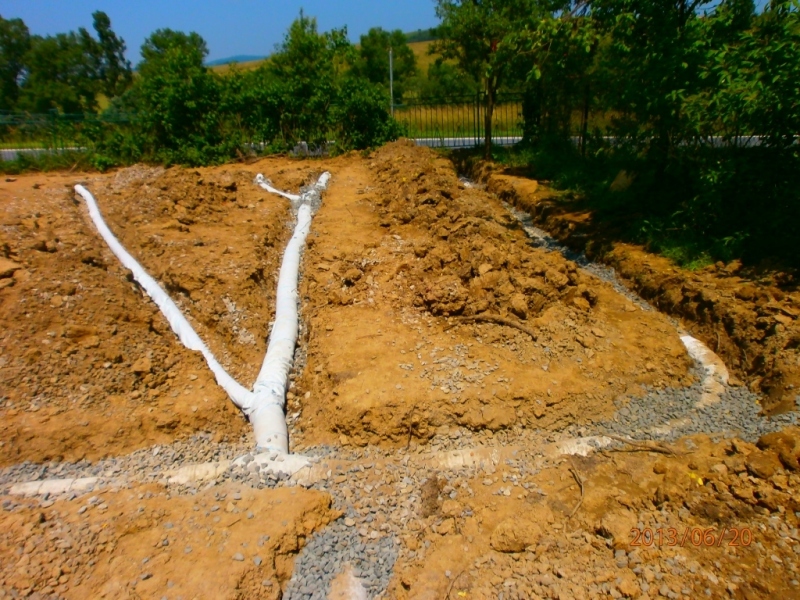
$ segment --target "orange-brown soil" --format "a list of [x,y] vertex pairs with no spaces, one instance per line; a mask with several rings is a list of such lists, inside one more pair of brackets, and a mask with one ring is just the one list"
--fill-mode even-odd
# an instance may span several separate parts
[[[249,427],[214,381],[200,355],[182,348],[164,319],[106,247],[71,188],[81,181],[94,194],[111,230],[178,303],[223,365],[248,388],[261,365],[274,309],[276,277],[292,221],[287,201],[252,184],[259,171],[292,193],[327,169],[333,176],[309,235],[300,288],[302,328],[287,408],[293,447],[327,445],[350,462],[324,480],[331,495],[358,502],[361,511],[391,503],[399,522],[375,511],[374,534],[396,536],[400,555],[385,598],[657,598],[761,598],[797,595],[800,436],[795,428],[762,438],[757,445],[699,435],[660,447],[627,446],[579,457],[560,456],[551,442],[569,424],[590,424],[614,415],[618,398],[693,383],[690,361],[668,316],[640,308],[565,258],[532,246],[500,200],[520,205],[557,233],[582,217],[551,214],[546,194],[532,182],[490,175],[488,192],[460,184],[450,163],[431,151],[400,141],[365,157],[355,154],[324,160],[265,159],[255,163],[199,169],[134,167],[105,175],[25,175],[0,184],[0,466],[44,470],[57,461],[96,460],[184,440],[208,431],[215,442],[248,440]],[[179,489],[116,472],[129,481],[72,498],[4,497],[0,521],[0,598],[21,596],[79,598],[281,598],[296,557],[311,534],[338,517],[328,493],[293,487],[262,489],[229,481]],[[645,297],[719,352],[734,374],[771,394],[772,405],[785,408],[798,372],[797,295],[774,284],[745,279],[733,269],[687,273],[636,248],[619,246],[603,256]],[[752,533],[750,545],[689,543],[631,546],[637,530],[735,529]],[[441,456],[450,449],[487,457],[475,468],[454,466]],[[183,461],[206,460],[187,451]]]
[[795,409],[795,400],[800,390],[800,295],[794,277],[782,272],[744,269],[738,260],[727,265],[720,263],[695,272],[681,269],[665,258],[654,255],[634,245],[616,242],[603,225],[595,221],[591,212],[564,201],[549,188],[533,180],[513,175],[494,164],[481,164],[473,168],[473,175],[486,184],[487,190],[531,215],[536,223],[561,242],[615,268],[629,286],[658,309],[681,320],[688,329],[724,359],[728,367],[754,390],[762,391],[766,394],[765,411],[770,414]]
[[[88,598],[159,598],[163,596],[191,598],[253,598],[278,599],[292,572],[294,556],[310,534],[339,515],[330,509],[330,496],[321,492],[292,489],[258,490],[229,483],[191,496],[172,496],[159,485],[143,485],[117,490],[104,490],[79,502],[60,500],[43,509],[38,502],[25,501],[13,512],[0,513],[0,554],[3,558],[5,585],[21,590],[38,589],[43,597]],[[280,519],[273,519],[274,512],[280,512]]]
[[[310,396],[302,402],[304,442],[341,440],[359,445],[393,442],[407,444],[410,438],[428,439],[438,426],[456,424],[475,430],[553,426],[599,419],[613,413],[612,399],[639,384],[665,386],[687,381],[687,356],[674,328],[660,314],[640,310],[597,279],[578,271],[572,262],[526,244],[525,235],[499,204],[482,192],[460,186],[450,164],[432,152],[399,143],[379,150],[369,162],[358,162],[339,172],[314,225],[315,239],[306,257],[306,277],[301,291],[307,303],[303,313],[310,326],[309,365],[298,386]],[[458,319],[479,314],[500,315],[533,331],[537,339],[517,329],[493,323],[463,323]]]

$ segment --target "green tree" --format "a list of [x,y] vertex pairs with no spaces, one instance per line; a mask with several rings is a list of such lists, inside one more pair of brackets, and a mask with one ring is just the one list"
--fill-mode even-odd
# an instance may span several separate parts
[[438,57],[428,65],[427,78],[420,86],[421,95],[427,98],[443,101],[457,97],[474,96],[480,88],[480,84],[469,74],[460,69],[453,63],[445,61],[442,57]]
[[301,11],[299,16],[291,25],[284,39],[263,69],[263,76],[281,83],[281,132],[288,144],[300,140],[320,144],[326,141],[331,122],[331,110],[337,95],[337,80],[347,65],[353,61],[353,49],[347,38],[346,29],[337,29],[323,33],[318,32],[316,19],[307,16]]
[[800,79],[800,4],[795,0],[777,0],[756,18],[751,3],[730,3],[721,7],[707,22],[712,35],[706,36],[705,58],[699,75],[704,83],[702,91],[686,101],[685,111],[694,135],[706,136],[718,133],[730,141],[742,139],[755,134],[763,136],[765,144],[777,148],[791,148],[800,129],[800,91],[797,84]]
[[273,142],[280,132],[281,113],[283,89],[281,83],[263,70],[241,71],[234,65],[219,81],[221,94],[219,108],[223,120],[226,138],[233,139],[238,135],[247,139],[241,140],[245,143],[256,141],[267,146]]
[[97,75],[101,83],[102,92],[108,97],[112,98],[120,95],[132,84],[132,75],[131,64],[125,57],[126,46],[124,40],[118,37],[111,28],[111,21],[107,14],[101,11],[95,11],[93,15],[93,25],[98,37],[96,52],[98,56],[99,67]]
[[[601,66],[606,92],[603,97],[606,108],[617,112],[622,118],[621,125],[628,131],[635,131],[655,162],[665,167],[686,138],[685,115],[683,108],[686,98],[699,92],[702,86],[699,74],[700,67],[705,58],[703,41],[707,33],[706,23],[699,11],[710,6],[710,0],[596,0],[592,13],[599,25],[609,35],[609,43],[604,53]],[[666,172],[662,167],[661,176]]]
[[10,110],[15,107],[20,93],[19,83],[25,67],[24,58],[30,47],[30,37],[28,28],[21,19],[4,19],[0,15],[0,110]]
[[206,43],[200,35],[194,32],[187,34],[169,29],[159,29],[146,40],[141,49],[143,59],[137,68],[140,75],[131,91],[134,106],[138,108],[139,118],[160,159],[199,165],[217,158],[221,139],[216,107],[219,99],[219,88],[214,77],[203,65],[208,52]]
[[337,144],[343,149],[364,149],[381,145],[389,141],[397,139],[403,132],[401,127],[391,116],[387,110],[388,95],[382,87],[359,77],[346,77],[340,88],[337,102],[333,109],[333,119],[337,134]]
[[62,33],[44,37],[35,36],[31,38],[31,47],[25,58],[27,72],[23,81],[18,106],[24,110],[41,113],[55,109],[65,113],[95,112],[97,107],[98,79],[96,41],[82,28],[77,32]]
[[401,30],[387,31],[381,28],[371,28],[367,34],[361,36],[358,57],[353,69],[360,75],[372,82],[383,85],[388,89],[390,81],[389,72],[389,48],[393,53],[393,65],[394,99],[401,99],[407,88],[407,81],[417,74],[416,57],[406,41],[406,37]]
[[585,139],[594,82],[594,66],[599,40],[594,22],[585,15],[577,15],[565,7],[556,14],[550,13],[535,15],[521,23],[517,30],[507,36],[499,50],[500,58],[506,59],[512,66],[512,74],[523,83],[523,101],[524,137],[528,143],[545,139],[563,143],[572,135],[573,113],[579,109],[582,114],[582,134]]
[[436,14],[442,20],[438,30],[440,39],[432,45],[432,51],[438,52],[446,59],[454,59],[464,71],[482,83],[485,93],[485,157],[489,157],[491,153],[492,120],[497,93],[509,74],[511,65],[506,54],[498,52],[504,38],[515,30],[519,24],[543,12],[543,6],[535,0],[436,0]]

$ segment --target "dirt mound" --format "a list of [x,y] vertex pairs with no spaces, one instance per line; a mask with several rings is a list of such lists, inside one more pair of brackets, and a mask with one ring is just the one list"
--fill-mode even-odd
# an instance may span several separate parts
[[[260,490],[228,484],[190,496],[171,496],[159,485],[138,486],[122,491],[105,490],[77,501],[59,500],[46,507],[25,500],[11,512],[0,513],[0,555],[4,556],[0,576],[8,589],[17,589],[25,597],[35,590],[43,597],[92,598],[193,597],[279,599],[291,575],[294,558],[312,533],[339,516],[330,508],[331,496],[319,492],[292,489]],[[280,510],[280,520],[274,517],[275,509]]]
[[676,386],[689,382],[687,355],[673,327],[660,314],[640,310],[604,283],[584,273],[560,255],[532,247],[520,227],[485,192],[460,185],[450,163],[429,150],[398,141],[377,151],[368,163],[331,164],[334,180],[312,227],[311,245],[306,255],[302,295],[306,301],[303,319],[309,326],[309,367],[298,381],[299,399],[291,408],[302,413],[303,443],[337,440],[358,445],[383,443],[406,444],[412,438],[429,439],[440,426],[461,425],[476,430],[521,427],[559,427],[575,420],[586,422],[611,414],[615,397],[626,392],[641,394],[641,385]]
[[373,162],[377,181],[384,190],[378,203],[382,226],[411,224],[430,235],[415,239],[414,253],[417,258],[409,270],[409,280],[417,289],[417,304],[424,306],[435,315],[456,315],[471,316],[491,313],[522,320],[533,319],[558,301],[571,305],[583,313],[590,313],[599,299],[588,278],[578,271],[577,266],[554,254],[532,252],[520,244],[519,225],[510,215],[501,213],[487,204],[484,193],[467,190],[457,179],[450,165],[434,155],[425,156],[416,147],[400,145],[378,152]]
[[753,390],[762,391],[768,396],[763,408],[768,415],[795,409],[800,387],[800,296],[795,282],[779,273],[753,278],[737,261],[727,265],[721,263],[696,272],[680,269],[669,261],[627,244],[605,242],[605,233],[586,210],[572,210],[568,205],[554,201],[552,191],[534,181],[508,174],[494,164],[480,164],[473,169],[473,175],[487,184],[487,189],[502,199],[526,211],[551,235],[566,244],[614,267],[630,287],[660,310],[681,319],[689,330],[723,358],[730,370],[746,381]]
[[[577,456],[534,461],[509,448],[505,459],[473,476],[449,476],[436,508],[410,529],[404,541],[411,559],[398,565],[390,596],[401,600],[449,597],[497,598],[499,589],[508,598],[668,597],[757,598],[797,595],[798,501],[793,492],[799,483],[800,430],[790,428],[764,437],[755,445],[733,439],[718,444],[701,435],[648,453],[647,448],[624,446],[585,457]],[[458,498],[445,495],[455,488]]]

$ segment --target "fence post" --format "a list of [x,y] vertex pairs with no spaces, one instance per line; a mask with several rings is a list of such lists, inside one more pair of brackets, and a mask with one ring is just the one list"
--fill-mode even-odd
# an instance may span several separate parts
[[481,117],[480,111],[481,103],[481,97],[480,92],[476,92],[475,97],[475,108],[474,112],[475,116],[474,129],[474,145],[477,146],[481,137],[480,129]]

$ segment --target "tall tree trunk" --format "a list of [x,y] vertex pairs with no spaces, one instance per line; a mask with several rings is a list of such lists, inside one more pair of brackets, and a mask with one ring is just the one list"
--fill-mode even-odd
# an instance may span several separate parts
[[496,78],[489,77],[487,80],[486,95],[485,126],[485,135],[484,158],[488,161],[491,157],[492,133],[493,114],[495,105],[495,98],[497,82]]
[[587,83],[585,87],[584,103],[582,120],[581,143],[581,154],[584,158],[586,154],[586,143],[588,131],[589,106],[590,100],[590,85]]

